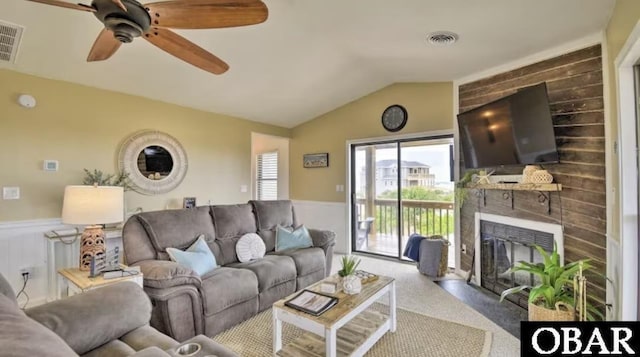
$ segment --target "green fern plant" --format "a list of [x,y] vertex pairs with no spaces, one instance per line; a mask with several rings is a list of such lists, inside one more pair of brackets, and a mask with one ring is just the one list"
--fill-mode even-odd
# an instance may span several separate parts
[[339,276],[343,277],[348,276],[354,274],[357,268],[360,263],[360,259],[355,256],[351,255],[346,255],[341,258],[342,269],[338,271]]
[[[505,290],[501,295],[500,301],[503,301],[508,295],[518,293],[525,290],[529,290],[529,302],[548,309],[555,309],[556,303],[561,302],[575,309],[576,305],[572,288],[574,276],[578,273],[581,267],[583,272],[592,268],[588,259],[579,260],[565,265],[561,265],[559,255],[557,251],[557,247],[554,243],[554,250],[550,255],[538,245],[533,245],[543,258],[543,263],[534,264],[529,262],[521,261],[511,269],[512,272],[521,271],[532,274],[540,278],[540,283],[534,286],[524,285]],[[602,313],[589,303],[587,305],[587,316],[588,320],[604,319]]]
[[94,169],[93,172],[86,169],[84,169],[85,175],[83,179],[83,184],[86,185],[109,186],[120,186],[127,190],[131,188],[129,177],[129,173],[122,171],[116,174],[106,174],[100,170]]

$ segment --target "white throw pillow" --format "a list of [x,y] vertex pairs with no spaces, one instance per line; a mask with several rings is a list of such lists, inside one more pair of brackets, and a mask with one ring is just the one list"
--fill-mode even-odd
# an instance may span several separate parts
[[238,258],[239,262],[246,262],[257,259],[263,258],[265,254],[266,250],[265,244],[262,239],[258,234],[254,233],[247,233],[240,238],[236,244],[236,251]]

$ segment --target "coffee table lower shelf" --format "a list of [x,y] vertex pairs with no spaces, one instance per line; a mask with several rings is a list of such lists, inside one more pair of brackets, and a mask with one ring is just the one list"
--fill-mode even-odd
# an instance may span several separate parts
[[[391,320],[387,314],[369,309],[359,314],[337,331],[337,356],[361,356],[375,344],[386,332],[390,330]],[[306,332],[292,342],[284,346],[283,349],[277,352],[277,356],[288,357],[324,357],[326,349],[324,338],[310,332]]]

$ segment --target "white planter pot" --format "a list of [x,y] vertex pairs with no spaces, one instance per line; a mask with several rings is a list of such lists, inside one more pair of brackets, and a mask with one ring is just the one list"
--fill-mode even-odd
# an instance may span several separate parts
[[343,291],[347,294],[352,295],[360,293],[362,288],[361,279],[354,275],[350,275],[342,278],[342,283]]

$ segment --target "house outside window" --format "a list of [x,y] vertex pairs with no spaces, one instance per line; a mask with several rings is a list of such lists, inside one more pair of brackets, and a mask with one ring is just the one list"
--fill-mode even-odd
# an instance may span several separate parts
[[274,152],[270,152],[259,154],[257,156],[257,171],[256,194],[256,200],[277,200],[278,196],[278,151]]

